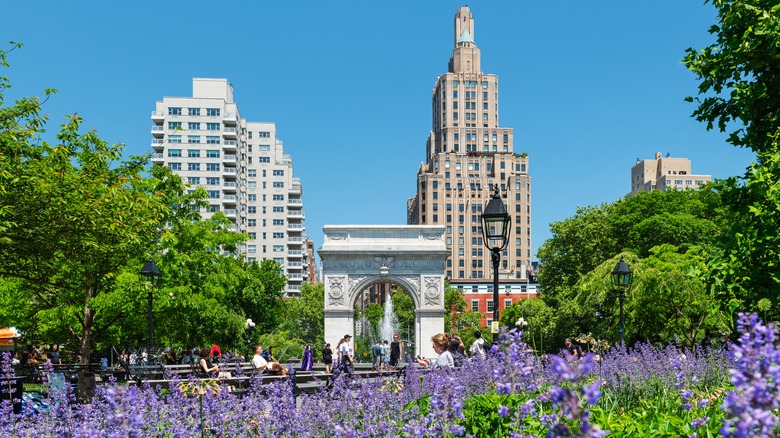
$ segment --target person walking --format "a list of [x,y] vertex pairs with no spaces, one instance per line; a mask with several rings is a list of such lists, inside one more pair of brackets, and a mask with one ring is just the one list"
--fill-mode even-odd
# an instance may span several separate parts
[[352,348],[350,345],[351,335],[348,334],[344,336],[343,341],[340,345],[338,350],[339,354],[339,368],[344,372],[351,374],[352,372],[352,365],[354,361],[353,352]]
[[326,343],[325,347],[323,348],[322,355],[326,373],[333,373],[333,352],[329,343]]
[[474,342],[471,346],[469,351],[472,358],[486,359],[487,343],[482,336],[481,331],[477,330],[474,333],[475,338],[476,338]]
[[382,346],[381,341],[377,340],[375,344],[374,344],[372,348],[373,366],[373,370],[375,371],[379,370],[381,366]]
[[384,370],[388,368],[389,350],[390,348],[387,340],[384,340],[382,347],[381,363],[380,368],[380,369]]
[[311,346],[307,345],[304,351],[302,363],[301,367],[301,371],[311,371],[313,367],[313,356],[311,350]]
[[390,355],[389,364],[391,368],[397,367],[399,359],[401,355],[401,351],[399,339],[399,335],[394,333],[392,342],[390,345]]

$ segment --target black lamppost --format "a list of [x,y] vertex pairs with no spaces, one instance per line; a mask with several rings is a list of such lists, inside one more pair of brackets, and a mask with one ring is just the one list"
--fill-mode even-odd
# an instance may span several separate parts
[[253,355],[252,340],[253,342],[252,335],[256,325],[251,318],[247,318],[245,323],[245,327],[247,334],[248,349],[249,353],[247,357],[247,361],[251,361]]
[[621,254],[621,259],[616,265],[611,274],[612,282],[613,286],[619,289],[620,317],[620,342],[622,346],[624,343],[624,307],[625,291],[629,288],[632,278],[632,272],[629,266],[625,261],[623,256]]
[[152,288],[149,288],[148,295],[148,327],[149,331],[148,338],[148,343],[147,360],[152,361],[153,341],[153,288],[157,286],[158,283],[161,276],[161,273],[155,263],[150,258],[142,268],[139,275],[146,281],[151,282]]
[[495,184],[495,190],[494,194],[487,204],[481,216],[484,244],[491,252],[491,258],[493,270],[493,302],[494,306],[493,313],[493,318],[494,324],[498,324],[499,318],[499,294],[498,290],[499,268],[501,251],[507,246],[511,219],[507,212],[506,207],[501,197],[498,184]]

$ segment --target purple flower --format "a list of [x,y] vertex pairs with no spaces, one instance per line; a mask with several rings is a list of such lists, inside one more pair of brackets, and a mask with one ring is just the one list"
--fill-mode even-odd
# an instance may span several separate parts
[[504,418],[510,415],[511,411],[507,406],[501,405],[500,404],[498,411],[498,415],[503,418]]

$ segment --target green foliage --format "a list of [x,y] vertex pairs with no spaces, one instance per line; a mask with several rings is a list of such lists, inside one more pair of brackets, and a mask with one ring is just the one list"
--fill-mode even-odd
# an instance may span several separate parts
[[751,164],[743,178],[731,178],[717,184],[716,189],[721,193],[729,218],[723,244],[724,252],[712,258],[707,279],[715,288],[722,303],[735,304],[742,310],[755,311],[759,299],[776,297],[780,279],[780,254],[778,250],[780,239],[776,231],[780,222],[780,159],[778,145],[780,130],[780,10],[776,3],[757,0],[733,1],[716,0],[712,2],[717,11],[718,23],[709,29],[716,42],[700,50],[688,49],[683,62],[699,81],[698,96],[685,99],[698,105],[692,114],[698,121],[705,122],[708,130],[716,128],[728,134],[728,142],[735,146],[749,148],[757,153],[757,163]]
[[[619,304],[617,291],[611,286],[610,275],[622,251],[634,271],[634,280],[626,298],[625,324],[628,343],[638,340],[665,341],[679,340],[690,346],[728,326],[718,302],[701,279],[711,269],[706,265],[710,255],[719,253],[718,244],[726,222],[719,207],[719,196],[708,187],[695,191],[642,192],[599,207],[581,208],[574,217],[553,224],[553,237],[544,243],[539,252],[541,264],[540,282],[544,290],[543,301],[554,310],[550,316],[554,327],[550,336],[544,340],[546,351],[557,351],[565,338],[591,333],[593,337],[610,340],[614,344],[619,338]],[[532,340],[541,334],[533,334]]]
[[[538,352],[560,348],[560,345],[554,342],[555,322],[554,311],[542,300],[538,298],[531,298],[518,301],[501,313],[501,325],[512,328],[519,327],[524,333],[523,338],[528,345]],[[516,326],[521,317],[528,324],[524,326]]]
[[[304,343],[312,345],[312,352],[315,360],[321,357],[321,348],[324,344],[324,287],[322,283],[315,285],[304,283],[301,288],[299,297],[284,302],[284,317],[279,329],[288,332],[291,337],[301,339]],[[330,347],[335,351],[335,344]]]
[[[37,98],[22,99],[7,107],[3,96],[0,102],[0,224],[3,243],[0,247],[0,277],[22,279],[23,285],[20,289],[30,303],[28,313],[18,317],[33,320],[39,319],[38,312],[46,312],[46,318],[57,318],[81,352],[84,361],[88,361],[93,336],[99,336],[117,321],[127,316],[124,304],[131,297],[115,287],[116,277],[129,263],[143,258],[147,245],[157,236],[159,223],[167,208],[153,193],[152,187],[144,177],[146,157],[122,158],[123,145],[110,145],[98,137],[96,131],[80,132],[81,118],[76,115],[68,117],[56,137],[57,145],[42,140],[46,118],[39,116],[43,105]],[[6,51],[0,51],[0,69],[8,66]],[[0,90],[10,87],[6,77],[0,79]]]
[[[399,333],[406,334],[414,331],[415,313],[414,315],[415,308],[413,300],[411,296],[401,288],[397,287],[391,288],[391,298],[395,315],[398,319],[399,325]],[[402,335],[401,338],[405,338],[407,336]]]
[[453,321],[457,314],[464,312],[466,305],[466,301],[463,299],[461,291],[457,288],[451,287],[448,282],[445,286],[445,291],[444,306],[445,310],[444,321],[444,333],[452,333],[454,326]]

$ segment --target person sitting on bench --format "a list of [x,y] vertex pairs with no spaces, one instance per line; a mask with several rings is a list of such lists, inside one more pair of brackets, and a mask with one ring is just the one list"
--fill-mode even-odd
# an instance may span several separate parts
[[206,374],[218,373],[217,374],[218,379],[231,378],[232,376],[230,372],[225,372],[220,370],[218,365],[213,365],[209,359],[210,351],[205,348],[200,351],[200,358],[198,363],[202,371]]
[[253,368],[261,372],[267,370],[271,374],[276,375],[287,376],[287,371],[279,363],[274,361],[270,362],[265,359],[262,355],[263,350],[261,346],[257,345],[255,349],[255,354],[252,361]]

